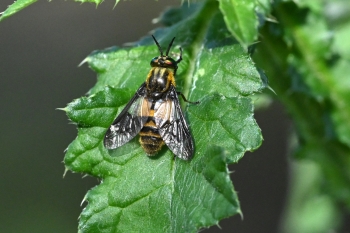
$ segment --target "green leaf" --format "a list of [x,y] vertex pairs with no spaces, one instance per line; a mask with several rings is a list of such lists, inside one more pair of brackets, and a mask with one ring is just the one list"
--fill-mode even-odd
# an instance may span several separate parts
[[[85,232],[113,232],[117,229],[122,232],[138,232],[142,231],[163,232],[177,232],[181,231],[192,232],[198,227],[211,225],[216,223],[218,218],[227,216],[238,211],[236,199],[232,195],[232,185],[226,174],[226,168],[223,155],[219,149],[212,148],[207,152],[215,155],[206,159],[194,161],[190,163],[178,160],[174,160],[169,156],[162,156],[157,159],[149,159],[141,153],[132,159],[124,166],[119,166],[112,176],[105,178],[102,184],[88,192],[87,197],[89,204],[81,215],[80,228]],[[226,187],[221,189],[218,187]]]
[[153,33],[163,47],[167,46],[172,37],[176,35],[176,40],[170,54],[174,57],[180,52],[178,45],[183,47],[183,60],[179,65],[176,78],[177,90],[183,92],[190,101],[201,101],[198,105],[187,104],[184,109],[195,143],[195,156],[190,162],[176,158],[165,145],[156,156],[147,157],[136,138],[119,148],[109,151],[104,148],[103,139],[107,129],[146,78],[150,68],[149,63],[152,58],[159,55],[157,47],[149,36],[138,42],[138,46],[127,50],[115,47],[100,51],[95,51],[84,60],[98,75],[97,84],[90,91],[90,96],[76,99],[64,109],[69,118],[78,125],[78,137],[69,145],[64,161],[67,169],[101,178],[104,182],[87,193],[86,199],[89,203],[81,215],[79,226],[81,232],[190,232],[196,232],[202,228],[217,224],[222,219],[241,212],[238,200],[230,180],[227,163],[237,162],[247,151],[252,151],[259,147],[262,141],[261,132],[253,117],[253,103],[249,95],[260,92],[265,86],[253,63],[242,47],[235,41],[226,28],[223,17],[215,0],[191,5],[191,11],[186,10],[187,6],[167,11],[159,20],[167,23],[168,27],[157,30]]
[[[266,70],[269,75],[270,84],[276,91],[277,97],[284,105],[294,121],[298,137],[294,150],[294,157],[302,161],[312,162],[317,171],[317,192],[310,192],[316,185],[310,183],[302,201],[298,200],[297,194],[292,191],[290,206],[285,228],[292,232],[324,232],[335,229],[337,224],[333,219],[339,219],[339,215],[344,209],[339,207],[338,203],[350,210],[350,175],[349,171],[350,163],[350,126],[349,122],[350,110],[348,103],[350,101],[349,82],[346,74],[350,72],[347,56],[347,43],[341,43],[339,39],[345,35],[334,34],[336,43],[332,44],[334,30],[331,34],[326,17],[320,13],[326,11],[324,5],[311,0],[306,4],[310,9],[300,8],[292,2],[281,3],[276,6],[275,11],[279,24],[266,24],[261,33],[263,40],[257,47],[256,60],[257,64]],[[343,23],[335,32],[345,33],[340,28],[346,28],[347,23]],[[332,15],[333,27],[337,21],[337,16]],[[298,177],[305,177],[305,174],[294,174]],[[308,169],[309,175],[313,175],[311,169]],[[333,8],[333,14],[338,14]],[[349,15],[348,11],[345,15]]]
[[189,116],[189,120],[191,123],[193,136],[196,138],[196,150],[201,151],[209,145],[219,146],[229,152],[226,159],[230,162],[237,162],[243,155],[247,151],[252,151],[259,147],[262,141],[261,133],[253,117],[253,104],[251,99],[246,97],[234,97],[228,98],[224,96],[216,95],[212,95],[202,100],[199,106],[188,106]]
[[[253,63],[248,55],[244,53],[242,47],[238,46],[228,46],[226,47],[216,48],[209,50],[204,50],[202,51],[198,60],[198,67],[193,77],[194,86],[191,88],[196,89],[195,94],[190,97],[195,99],[199,98],[209,92],[213,93],[218,92],[226,96],[245,96],[262,90],[262,85],[259,73],[253,65]],[[233,55],[235,59],[231,59]]]
[[[333,107],[329,109],[331,112],[332,120],[336,122],[335,127],[336,132],[340,140],[344,143],[350,146],[350,122],[347,120],[350,119],[350,108],[349,104],[350,99],[349,88],[349,82],[345,74],[350,71],[349,68],[350,62],[346,59],[333,59],[331,49],[331,34],[327,28],[326,19],[321,15],[310,12],[305,17],[305,21],[301,22],[292,17],[288,17],[287,11],[292,12],[292,7],[287,8],[281,8],[281,20],[289,27],[289,37],[293,40],[299,53],[291,55],[289,60],[290,64],[296,67],[297,72],[302,75],[304,81],[310,89],[310,94],[323,101],[328,99]],[[309,37],[310,33],[314,36]]]
[[324,185],[322,179],[322,172],[317,164],[307,160],[302,161],[296,161],[291,164],[292,179],[291,183],[291,197],[287,206],[287,217],[284,221],[283,227],[284,232],[295,232],[312,233],[323,232],[327,229],[338,229],[341,221],[341,216],[336,203],[330,196],[326,195],[322,191]]
[[69,147],[65,159],[65,164],[69,169],[103,178],[103,183],[88,193],[87,198],[89,204],[82,214],[81,218],[80,227],[85,232],[96,232],[97,227],[111,233],[115,227],[124,231],[139,231],[143,229],[151,229],[155,232],[160,232],[164,229],[169,229],[165,232],[177,232],[181,229],[187,229],[191,233],[200,228],[216,224],[218,220],[240,212],[237,198],[229,178],[226,164],[227,160],[236,161],[243,155],[244,151],[254,149],[261,144],[261,134],[252,116],[252,107],[251,100],[246,97],[227,98],[216,95],[204,99],[199,106],[189,106],[189,120],[191,124],[193,135],[196,140],[196,155],[192,161],[173,160],[173,156],[169,150],[164,149],[153,159],[147,157],[134,140],[125,145],[124,151],[113,151],[109,153],[104,147],[102,141],[105,131],[116,114],[118,107],[122,106],[127,100],[124,90],[107,87],[89,98],[84,97],[75,101],[67,106],[66,111],[69,117],[80,125],[78,137]]
[[258,24],[258,20],[255,11],[256,5],[256,1],[252,0],[244,0],[246,1],[238,0],[220,0],[220,9],[224,17],[227,27],[230,31],[242,45],[246,49],[250,45],[256,41],[258,32],[257,30]]
[[340,27],[336,28],[334,36],[333,50],[344,58],[348,60],[350,60],[350,41],[346,39],[350,37],[350,23],[346,23],[348,24],[341,25]]
[[5,19],[16,13],[21,10],[30,5],[36,2],[38,0],[17,0],[12,4],[3,12],[1,14],[0,18],[0,22]]
[[[23,9],[32,4],[38,1],[39,0],[17,0],[4,11],[5,12],[0,13],[0,22],[5,19],[9,17]],[[104,0],[75,0],[73,1],[84,3],[94,3],[97,5],[101,4]],[[119,1],[120,0],[115,0],[115,4],[116,6]],[[48,0],[50,1],[52,0]]]

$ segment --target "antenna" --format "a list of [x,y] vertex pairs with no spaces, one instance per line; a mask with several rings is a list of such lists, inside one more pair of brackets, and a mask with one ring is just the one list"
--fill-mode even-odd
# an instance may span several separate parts
[[[158,42],[152,34],[152,36],[159,50],[161,56],[163,56],[163,51],[161,47]],[[167,52],[168,54],[168,51]]]
[[168,47],[166,52],[166,56],[168,56],[168,54],[173,43],[175,39],[175,36],[170,43]]
[[[164,55],[163,56],[163,51],[160,45],[153,35],[152,36],[152,37],[154,40],[159,50],[161,56],[163,57]],[[168,47],[166,53],[166,55],[167,57],[170,50],[170,47],[171,49],[173,43],[175,39],[175,36],[170,43]]]

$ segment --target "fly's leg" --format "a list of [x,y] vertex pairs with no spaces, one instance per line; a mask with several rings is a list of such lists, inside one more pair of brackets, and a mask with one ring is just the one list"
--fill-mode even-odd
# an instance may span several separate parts
[[199,101],[193,102],[187,100],[183,94],[184,93],[178,92],[177,93],[178,95],[182,95],[181,96],[185,102],[192,104],[199,104],[200,102]]

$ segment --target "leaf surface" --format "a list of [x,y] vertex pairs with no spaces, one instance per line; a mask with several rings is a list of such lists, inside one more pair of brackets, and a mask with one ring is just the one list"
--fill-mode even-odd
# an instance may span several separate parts
[[[264,84],[252,61],[241,46],[236,42],[225,27],[224,20],[216,2],[210,1],[191,5],[191,12],[185,7],[167,10],[160,18],[168,27],[155,30],[154,35],[165,50],[172,37],[177,36],[170,54],[175,58],[179,53],[178,44],[184,48],[183,60],[179,65],[176,78],[177,90],[183,92],[190,101],[201,101],[198,105],[185,104],[183,109],[195,141],[195,156],[190,162],[176,158],[166,146],[154,157],[147,157],[136,137],[126,144],[115,150],[106,150],[103,145],[104,133],[138,88],[145,80],[150,69],[149,63],[159,52],[149,36],[137,42],[139,46],[128,49],[114,47],[101,51],[95,51],[85,60],[98,75],[97,83],[90,91],[90,96],[77,99],[64,108],[69,118],[78,125],[78,137],[69,145],[64,161],[67,169],[101,178],[103,182],[88,192],[86,196],[88,203],[80,218],[79,231],[86,232],[196,232],[202,228],[217,224],[222,219],[241,212],[238,199],[229,177],[227,163],[237,162],[246,151],[252,151],[259,147],[262,141],[261,132],[253,117],[253,104],[249,96],[264,89]],[[174,17],[179,21],[173,22]]]
[[228,29],[245,48],[252,44],[257,38],[258,31],[257,30],[258,24],[258,20],[255,11],[256,5],[256,1],[252,0],[222,0],[219,1],[221,13],[224,15],[224,19]]
[[[348,76],[350,64],[348,58],[349,45],[344,40],[344,36],[349,34],[346,30],[349,26],[349,20],[344,21],[344,16],[348,19],[350,9],[341,1],[335,1],[326,6],[322,2],[310,0],[303,3],[299,6],[292,2],[279,3],[276,7],[274,12],[280,24],[266,24],[261,31],[263,42],[257,47],[256,60],[257,64],[266,70],[272,87],[276,90],[277,98],[282,102],[293,119],[297,134],[297,138],[294,142],[295,150],[294,156],[300,164],[306,163],[311,164],[317,169],[317,178],[307,185],[297,181],[291,189],[302,189],[302,195],[292,192],[290,202],[287,212],[288,218],[285,228],[294,232],[304,232],[325,231],[338,228],[339,215],[344,211],[338,207],[340,203],[348,209],[350,208],[350,155],[350,126],[349,122],[350,110],[348,102],[350,101]],[[326,214],[316,212],[313,208],[316,204],[318,209],[329,210]],[[327,17],[322,13],[329,9],[343,9],[339,11],[330,10]],[[303,174],[299,174],[295,177],[303,177]],[[297,226],[294,230],[288,226]],[[321,201],[314,202],[319,197]]]
[[8,7],[5,11],[0,14],[0,22],[5,19],[16,13],[21,10],[30,5],[36,2],[38,0],[18,0],[16,1]]

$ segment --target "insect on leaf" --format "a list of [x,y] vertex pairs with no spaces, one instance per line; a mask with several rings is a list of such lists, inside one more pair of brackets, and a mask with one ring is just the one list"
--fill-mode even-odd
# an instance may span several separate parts
[[[78,137],[69,145],[64,162],[69,170],[88,174],[103,179],[102,183],[88,192],[85,200],[89,203],[80,215],[79,229],[84,232],[197,232],[199,229],[217,224],[220,220],[241,212],[238,199],[230,179],[227,164],[238,161],[246,151],[252,151],[259,147],[262,141],[261,132],[253,117],[253,104],[249,96],[262,90],[264,85],[253,63],[244,50],[226,29],[223,17],[215,0],[191,5],[191,12],[185,6],[165,12],[161,18],[169,27],[155,30],[154,34],[162,47],[166,47],[174,36],[176,39],[169,55],[176,60],[180,53],[178,46],[183,47],[183,60],[178,65],[176,76],[176,90],[183,93],[189,101],[201,101],[198,105],[182,103],[182,109],[194,140],[194,154],[192,160],[186,161],[178,158],[165,146],[154,156],[148,157],[141,147],[137,136],[129,142],[114,150],[107,150],[103,142],[106,131],[145,80],[150,69],[150,61],[160,54],[151,37],[147,36],[138,42],[139,46],[127,49],[113,48],[94,52],[85,59],[98,76],[97,84],[90,90],[90,96],[77,99],[64,108],[68,116],[78,127]],[[174,24],[167,20],[174,16],[178,21]]]

